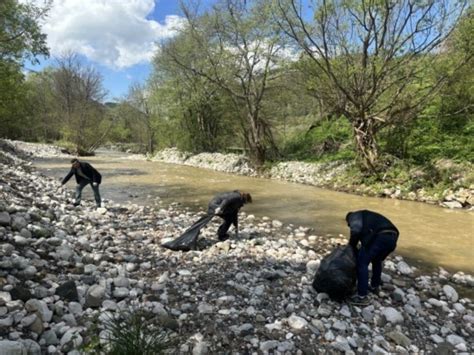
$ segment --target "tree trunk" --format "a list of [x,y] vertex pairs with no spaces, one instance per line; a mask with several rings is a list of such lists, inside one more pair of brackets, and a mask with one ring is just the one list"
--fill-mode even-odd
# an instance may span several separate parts
[[356,147],[357,154],[359,163],[362,170],[368,172],[376,172],[379,155],[378,151],[378,147],[375,136],[376,132],[375,125],[375,120],[373,119],[362,117],[364,118],[358,118],[352,121],[352,125]]
[[263,165],[266,159],[266,149],[264,141],[264,130],[261,124],[256,116],[256,115],[249,114],[248,116],[250,125],[250,130],[248,136],[248,141],[250,149],[250,154],[258,168]]

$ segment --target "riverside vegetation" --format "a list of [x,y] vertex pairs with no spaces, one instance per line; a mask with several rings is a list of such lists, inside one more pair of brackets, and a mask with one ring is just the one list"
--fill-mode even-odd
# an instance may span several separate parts
[[71,206],[72,196],[60,188],[60,183],[37,173],[26,158],[33,152],[36,157],[62,155],[61,150],[42,145],[24,144],[22,150],[7,142],[2,142],[0,152],[0,311],[0,351],[5,352],[29,353],[78,354],[83,351],[111,353],[156,353],[156,349],[162,349],[163,353],[182,353],[205,354],[231,351],[294,354],[330,352],[418,353],[471,352],[474,332],[474,306],[471,299],[461,297],[456,289],[459,285],[474,288],[474,278],[461,272],[452,274],[440,268],[431,274],[422,274],[396,254],[386,261],[381,294],[373,297],[368,306],[362,308],[332,301],[323,293],[316,293],[310,284],[321,260],[335,245],[348,242],[343,238],[326,238],[308,233],[308,229],[242,213],[240,238],[218,243],[214,234],[219,221],[203,232],[197,250],[186,253],[168,251],[159,245],[184,231],[197,214],[172,206],[162,206],[158,200],[155,206],[119,205],[105,200],[106,208],[95,209],[91,202],[77,209]]

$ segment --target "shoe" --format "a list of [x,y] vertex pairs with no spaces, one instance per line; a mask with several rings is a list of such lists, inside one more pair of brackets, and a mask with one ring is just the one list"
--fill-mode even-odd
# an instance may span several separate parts
[[367,296],[363,296],[355,295],[353,296],[352,296],[349,302],[350,304],[355,305],[364,306],[369,305],[370,301],[369,297]]
[[227,234],[221,235],[219,235],[218,238],[219,241],[224,241],[230,238],[229,234],[225,233]]
[[368,288],[369,292],[374,294],[377,295],[378,295],[380,291],[380,287],[379,286],[375,287],[369,286]]
[[75,207],[79,206],[80,204],[80,202],[74,202],[73,205]]

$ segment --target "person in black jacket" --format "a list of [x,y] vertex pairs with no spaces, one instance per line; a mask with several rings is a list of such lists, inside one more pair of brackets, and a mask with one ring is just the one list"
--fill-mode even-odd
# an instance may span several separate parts
[[[381,283],[382,264],[389,254],[395,250],[399,234],[398,230],[392,222],[381,214],[367,210],[362,210],[354,212],[349,212],[346,216],[346,221],[350,229],[350,238],[349,243],[357,253],[357,294],[352,298],[351,303],[355,304],[364,305],[368,303],[368,299],[367,295],[369,290],[372,292],[377,293]],[[369,287],[369,276],[368,267],[371,262],[372,270],[371,284]],[[359,243],[360,241],[361,247],[357,249]]]
[[232,224],[234,225],[236,232],[236,236],[238,236],[238,213],[240,209],[244,204],[253,202],[250,193],[241,192],[235,189],[235,191],[222,193],[216,196],[209,202],[208,209],[208,215],[216,215],[222,218],[224,221],[218,229],[217,233],[219,241],[223,241],[229,238],[227,232]]
[[238,212],[243,205],[252,201],[251,194],[243,192],[237,191],[228,192],[217,195],[209,202],[207,214],[202,217],[190,227],[181,235],[175,239],[161,245],[166,248],[177,251],[188,251],[192,249],[195,249],[200,230],[206,226],[216,215],[224,219],[224,221],[217,231],[219,241],[223,241],[229,238],[227,231],[233,223],[236,229],[236,235],[238,235]]
[[72,167],[70,171],[62,181],[61,185],[65,185],[74,174],[77,183],[76,190],[76,196],[74,206],[80,205],[82,192],[83,188],[89,184],[90,184],[93,190],[97,208],[101,207],[101,199],[99,190],[99,186],[101,182],[102,178],[101,174],[93,167],[89,163],[85,162],[81,162],[76,158],[71,160]]

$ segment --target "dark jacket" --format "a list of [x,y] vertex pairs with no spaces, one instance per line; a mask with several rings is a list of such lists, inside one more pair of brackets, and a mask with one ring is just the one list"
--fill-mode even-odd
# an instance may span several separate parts
[[362,246],[366,247],[371,244],[372,240],[383,233],[388,233],[392,232],[398,236],[399,232],[393,223],[381,214],[367,210],[360,210],[349,214],[347,218],[347,222],[350,229],[350,239],[349,244],[354,248],[356,248],[359,241],[361,242]]
[[76,180],[77,184],[79,184],[84,181],[93,182],[100,184],[102,178],[100,173],[93,167],[88,163],[84,162],[80,162],[80,168],[82,172],[88,179],[85,178],[78,174],[78,169],[73,168],[72,167],[70,171],[62,181],[62,184],[66,184],[73,175],[75,175]]
[[220,216],[227,216],[237,214],[240,208],[244,205],[244,201],[239,191],[235,190],[237,191],[228,192],[217,195],[209,202],[208,209],[208,214],[215,214],[216,209],[220,206],[220,213],[217,214]]

